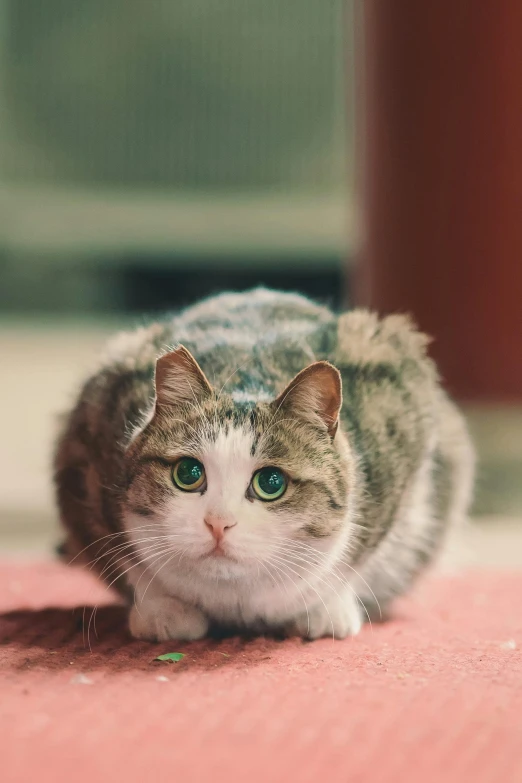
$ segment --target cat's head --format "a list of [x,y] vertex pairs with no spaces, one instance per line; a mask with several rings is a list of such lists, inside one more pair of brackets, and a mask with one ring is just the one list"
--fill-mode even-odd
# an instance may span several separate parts
[[146,563],[161,568],[164,577],[183,564],[200,578],[223,580],[275,576],[291,562],[315,568],[345,547],[351,527],[355,489],[355,462],[345,437],[337,428],[342,399],[340,373],[327,362],[316,362],[300,372],[274,400],[256,403],[213,390],[193,356],[182,346],[158,359],[155,378],[156,394],[154,409],[142,430],[132,440],[126,452],[127,488],[123,506],[124,522]]

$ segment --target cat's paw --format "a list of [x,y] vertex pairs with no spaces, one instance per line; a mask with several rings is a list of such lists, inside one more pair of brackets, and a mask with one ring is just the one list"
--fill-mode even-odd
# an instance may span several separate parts
[[169,640],[188,641],[198,640],[204,637],[208,630],[208,621],[204,614],[197,608],[186,604],[174,598],[165,596],[159,596],[151,600],[136,604],[132,608],[129,615],[129,627],[131,635],[135,638],[151,641],[165,641]]
[[298,616],[290,625],[287,630],[292,635],[298,635],[305,639],[312,640],[328,636],[337,639],[343,639],[349,636],[354,636],[358,634],[363,624],[362,619],[361,607],[352,594],[345,593],[333,598],[324,599],[324,605],[322,602],[312,607],[306,612]]

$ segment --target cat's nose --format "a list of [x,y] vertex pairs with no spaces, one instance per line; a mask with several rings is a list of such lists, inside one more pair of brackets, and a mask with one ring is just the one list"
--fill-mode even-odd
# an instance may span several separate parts
[[208,515],[205,519],[205,524],[211,532],[215,540],[219,543],[224,537],[226,530],[236,526],[237,522],[231,518],[211,515]]

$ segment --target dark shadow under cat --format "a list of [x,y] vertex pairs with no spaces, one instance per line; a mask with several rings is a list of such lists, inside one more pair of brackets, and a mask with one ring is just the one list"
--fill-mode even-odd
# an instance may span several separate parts
[[[0,664],[3,671],[38,671],[57,672],[70,669],[71,673],[100,670],[115,673],[130,671],[155,671],[162,673],[167,666],[170,673],[190,669],[211,669],[229,664],[253,666],[265,661],[280,650],[282,643],[298,646],[313,644],[297,638],[286,638],[281,634],[267,632],[261,635],[238,633],[235,629],[213,628],[209,638],[196,642],[169,642],[153,643],[135,640],[130,637],[126,622],[126,608],[119,605],[100,606],[81,606],[73,609],[53,608],[37,610],[17,610],[0,614]],[[174,651],[184,653],[184,658],[176,664],[168,664],[154,660],[161,654]]]

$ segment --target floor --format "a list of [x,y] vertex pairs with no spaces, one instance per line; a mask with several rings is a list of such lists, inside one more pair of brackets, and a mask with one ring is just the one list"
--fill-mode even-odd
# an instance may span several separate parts
[[[5,562],[0,568],[0,744],[3,783],[37,779],[40,783],[141,781],[197,783],[203,780],[264,782],[395,783],[464,783],[519,783],[522,778],[522,656],[522,616],[519,609],[522,575],[515,572],[480,571],[427,580],[414,594],[397,606],[392,622],[365,628],[357,638],[340,642],[325,639],[315,642],[229,639],[188,644],[151,644],[128,639],[122,607],[107,604],[108,596],[87,574],[48,562]],[[182,654],[179,662],[158,661],[157,655],[174,652]]]

